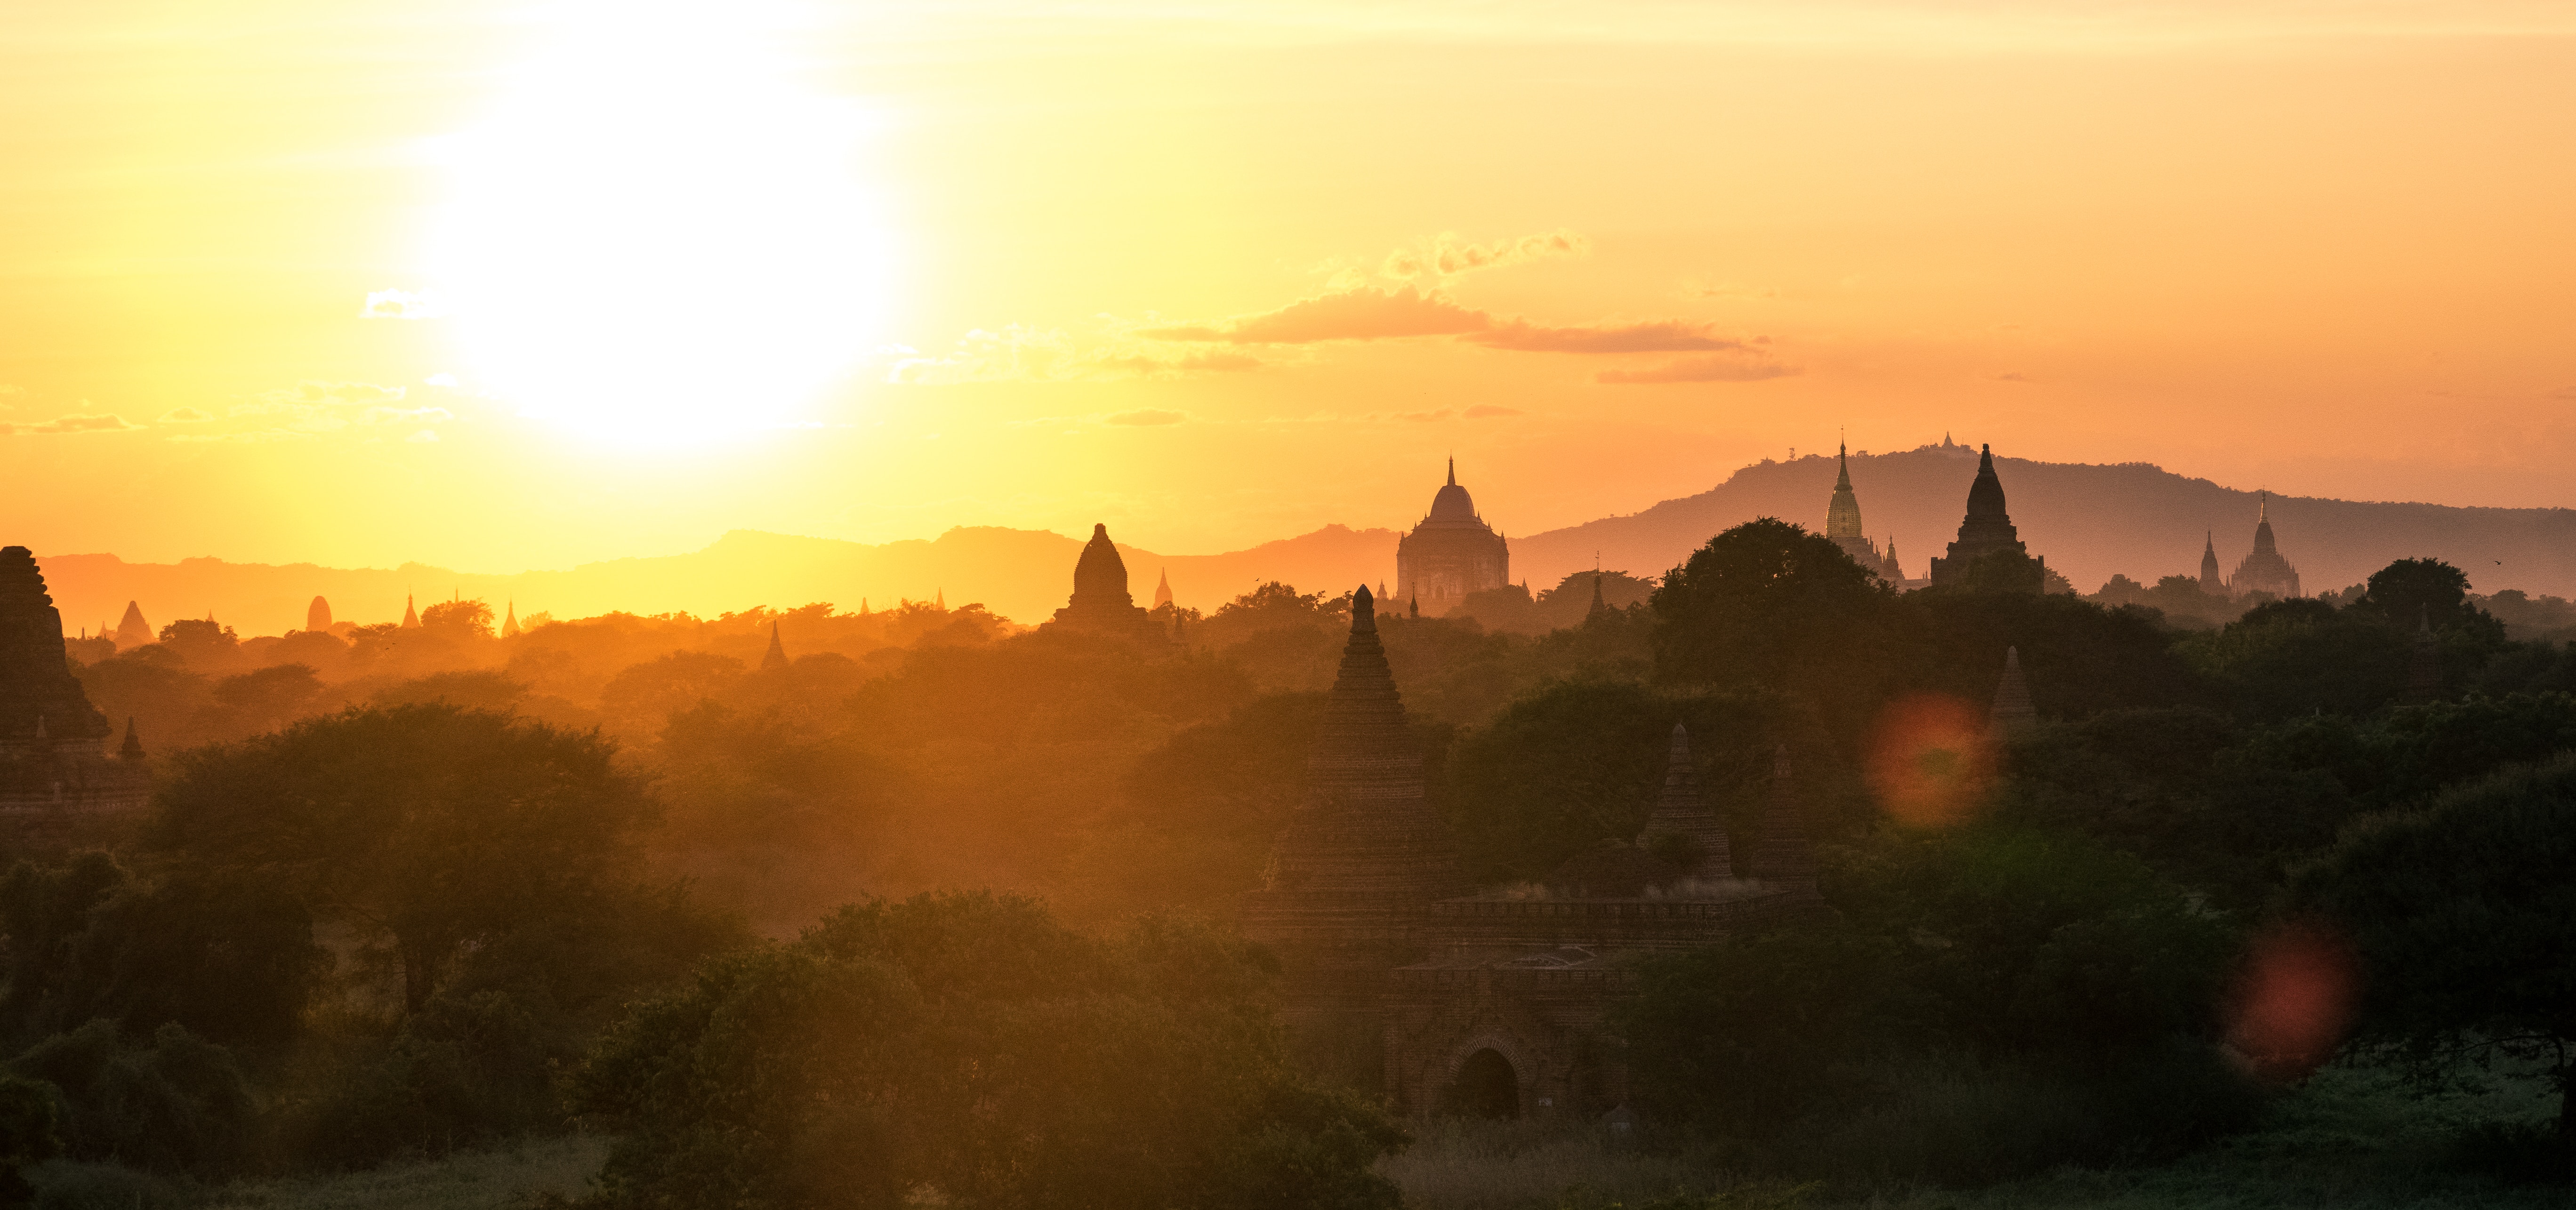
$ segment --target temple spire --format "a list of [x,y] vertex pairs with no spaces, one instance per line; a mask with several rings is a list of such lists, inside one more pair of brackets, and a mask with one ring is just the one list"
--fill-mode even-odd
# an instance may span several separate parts
[[1454,455],[1447,459],[1447,475],[1446,486],[1456,486]]
[[761,665],[763,672],[787,667],[790,662],[784,650],[778,621],[773,620],[772,635]]
[[1816,875],[1813,854],[1793,782],[1789,750],[1784,742],[1775,744],[1770,793],[1763,812],[1761,836],[1753,855],[1749,872],[1753,878],[1813,893]]
[[146,753],[140,740],[133,716],[129,716],[122,744],[119,751],[120,758],[129,761],[140,761],[145,759]]
[[401,628],[417,628],[421,625],[416,609],[413,594],[406,593],[406,611],[400,624]]
[[515,617],[515,604],[514,599],[507,599],[505,606],[505,620],[501,633],[501,637],[506,638],[515,637],[521,633],[521,628]]
[[1700,794],[1686,726],[1677,721],[1671,733],[1667,767],[1662,793],[1636,843],[1689,875],[1724,879],[1732,875],[1729,839],[1723,822]]
[[2006,661],[1990,710],[1990,724],[1995,732],[2006,735],[2017,734],[2035,724],[2037,717],[2018,658],[2017,647],[2008,647]]

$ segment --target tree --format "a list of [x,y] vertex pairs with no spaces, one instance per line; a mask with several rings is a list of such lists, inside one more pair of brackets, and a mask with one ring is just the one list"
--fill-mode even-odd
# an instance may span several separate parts
[[0,1074],[0,1207],[19,1207],[35,1205],[35,1192],[22,1176],[23,1167],[53,1158],[64,1150],[59,1134],[58,1090],[41,1081],[10,1074]]
[[238,650],[238,638],[231,627],[220,625],[211,617],[204,619],[181,619],[165,625],[159,633],[158,640],[165,648],[181,656],[190,666],[205,667],[229,660]]
[[1855,562],[1836,543],[1793,524],[1766,517],[1721,532],[1664,579],[1650,601],[1656,619],[1655,650],[1657,677],[1674,682],[1782,687],[1794,671],[1809,668],[1818,656],[1842,646],[1857,631],[1868,631],[1892,595],[1881,580]]
[[460,599],[433,604],[422,611],[420,619],[422,628],[430,633],[453,639],[488,639],[494,636],[494,616],[487,603],[477,599]]
[[614,744],[595,734],[575,734],[499,714],[430,704],[359,710],[305,720],[279,733],[181,754],[173,780],[157,796],[148,842],[179,870],[254,877],[294,894],[314,911],[392,940],[403,971],[406,1005],[416,1011],[438,989],[456,958],[470,946],[490,944],[528,923],[632,891],[636,876],[633,841],[657,809],[639,780],[613,767]]
[[797,940],[709,962],[689,986],[636,1007],[571,1078],[576,1103],[617,1135],[593,1199],[600,1206],[723,1204],[739,1207],[906,1206],[926,1194],[951,1207],[1322,1207],[1328,1210],[1394,1210],[1397,1191],[1369,1168],[1403,1136],[1377,1109],[1306,1085],[1287,1070],[1265,992],[1269,972],[1241,940],[1179,921],[1147,920],[1117,942],[1096,942],[1064,930],[1030,900],[949,894],[849,907]]
[[2563,1146],[2576,1150],[2576,960],[2576,884],[2566,873],[2576,862],[2576,754],[2507,769],[2444,793],[2426,807],[2374,815],[2352,826],[2329,853],[2293,878],[2293,902],[2337,926],[2360,962],[2359,1043],[2430,1073],[2457,1062],[2515,1058],[2544,1064],[2560,1097],[2559,1137]]

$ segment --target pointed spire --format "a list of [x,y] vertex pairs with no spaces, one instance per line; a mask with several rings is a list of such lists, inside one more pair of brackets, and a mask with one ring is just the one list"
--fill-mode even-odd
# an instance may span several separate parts
[[1785,743],[1776,743],[1770,792],[1764,809],[1761,836],[1753,855],[1749,872],[1753,878],[1812,893],[1815,883],[1815,863],[1801,808],[1794,788],[1789,751]]
[[1153,597],[1152,608],[1158,609],[1174,604],[1174,596],[1169,584],[1167,568],[1160,570],[1158,574],[1158,584]]
[[1725,878],[1733,876],[1729,839],[1723,820],[1710,808],[1700,793],[1686,727],[1677,721],[1671,733],[1667,768],[1662,793],[1636,843],[1690,875],[1707,878]]
[[1603,595],[1602,586],[1603,574],[1596,570],[1592,583],[1591,601],[1586,617],[1587,622],[1600,617],[1610,612]]
[[2434,701],[2442,697],[2442,677],[2438,639],[2429,626],[2429,607],[2419,605],[2418,626],[2413,636],[2408,669],[2408,681],[2403,700],[2418,703]]
[[783,648],[779,623],[773,619],[772,635],[761,665],[763,672],[787,667],[790,662]]
[[1852,490],[1848,467],[1847,445],[1838,444],[1838,460],[1839,472],[1836,487],[1836,492],[1847,492]]
[[1418,592],[1410,600],[1408,604],[1408,616],[1412,618],[1419,618],[1420,614],[1419,607],[1419,596]]
[[120,758],[127,761],[141,761],[147,756],[139,737],[134,717],[130,715],[119,751]]
[[1447,475],[1446,486],[1456,486],[1454,455],[1447,459]]
[[935,590],[936,596],[935,604],[938,609],[944,612],[946,608],[944,601],[944,587]]
[[2008,647],[2006,661],[1990,710],[1990,726],[1999,734],[2017,734],[2035,724],[2037,717],[2023,672],[2018,661],[2017,647]]
[[867,597],[863,597],[861,609],[858,615],[863,618],[871,616]]
[[505,620],[501,633],[501,637],[506,638],[515,637],[521,633],[521,628],[515,617],[515,604],[514,599],[507,599],[505,607]]
[[1366,633],[1374,634],[1376,630],[1373,597],[1367,585],[1362,584],[1354,591],[1352,609],[1352,634]]
[[407,592],[405,613],[400,624],[401,628],[418,628],[420,624],[413,595]]

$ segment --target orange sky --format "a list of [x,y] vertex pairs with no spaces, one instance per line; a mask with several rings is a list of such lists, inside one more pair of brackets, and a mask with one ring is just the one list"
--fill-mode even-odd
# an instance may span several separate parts
[[0,540],[56,552],[387,565],[411,558],[492,573],[697,547],[733,527],[884,541],[971,523],[1087,531],[1170,552],[1230,550],[1326,524],[1409,524],[1452,451],[1490,521],[1524,534],[1703,490],[1738,464],[1795,447],[1905,448],[1950,432],[2031,458],[2151,462],[2237,486],[2368,499],[2567,506],[2576,429],[2576,8],[2543,3],[1801,4],[526,4],[273,0],[208,5],[17,0],[0,34]]

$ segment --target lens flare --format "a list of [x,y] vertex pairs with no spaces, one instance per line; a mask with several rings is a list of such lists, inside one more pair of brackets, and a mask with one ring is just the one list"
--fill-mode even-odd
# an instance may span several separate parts
[[2238,979],[2228,1040],[2253,1072],[2268,1080],[2291,1081],[2303,1078],[2334,1054],[2349,1026],[2358,980],[2351,952],[2338,936],[2322,926],[2305,922],[2277,926],[2258,936],[2250,947]]
[[1884,709],[1876,725],[1866,774],[1882,808],[1899,821],[1914,827],[1944,827],[1964,822],[1983,806],[1994,779],[1995,753],[1985,715],[1967,702],[1948,694],[1926,693],[1903,697]]

